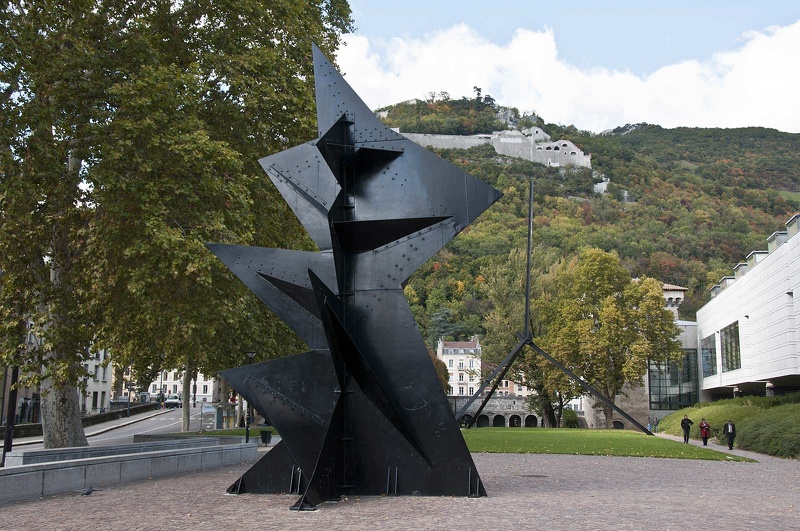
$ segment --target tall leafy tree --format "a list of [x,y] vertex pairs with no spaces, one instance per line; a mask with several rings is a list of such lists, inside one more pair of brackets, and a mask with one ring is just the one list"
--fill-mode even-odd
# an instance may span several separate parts
[[[257,351],[260,359],[297,346],[297,341],[234,280],[203,246],[207,240],[273,246],[310,245],[257,164],[260,157],[315,136],[310,48],[313,41],[331,56],[351,24],[349,6],[344,0],[213,2],[206,0],[88,0],[71,2],[6,2],[0,20],[0,120],[0,223],[0,304],[4,362],[21,365],[31,381],[43,381],[43,421],[46,447],[84,445],[76,386],[85,374],[83,363],[93,348],[110,347],[118,364],[134,366],[134,374],[152,373],[154,367],[183,370],[186,377],[246,362],[245,351]],[[41,349],[20,355],[18,325],[30,317],[43,341]],[[190,378],[184,377],[184,394],[188,397]],[[184,410],[184,429],[188,429],[188,409]]]
[[[661,283],[651,278],[634,280],[620,262],[616,253],[593,249],[582,251],[575,267],[564,271],[557,282],[558,288],[552,301],[548,328],[542,339],[542,346],[563,363],[585,379],[613,402],[626,383],[633,387],[641,386],[648,366],[648,360],[663,361],[680,359],[682,353],[677,338],[679,331],[675,324],[672,313],[665,309]],[[613,409],[604,405],[606,425],[611,426]]]
[[[526,252],[520,249],[513,249],[505,260],[482,268],[485,279],[482,291],[492,304],[492,309],[487,313],[484,323],[486,334],[483,343],[482,363],[496,366],[515,346],[518,341],[517,333],[522,332],[524,327]],[[560,426],[560,416],[564,405],[578,394],[575,383],[571,381],[560,371],[530,349],[525,347],[510,369],[509,378],[526,385],[534,392],[531,398],[532,405],[541,412],[550,427]],[[567,266],[556,249],[539,246],[532,250],[531,261],[531,296],[530,329],[536,338],[543,334],[548,325],[547,316],[548,305],[552,299],[556,272]]]

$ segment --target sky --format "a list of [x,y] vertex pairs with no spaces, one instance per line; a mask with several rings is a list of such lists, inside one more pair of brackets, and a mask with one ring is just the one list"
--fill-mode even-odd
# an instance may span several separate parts
[[348,82],[372,109],[444,91],[454,98],[474,95],[473,87],[480,87],[484,95],[490,94],[499,104],[540,115],[545,121],[597,132],[631,123],[645,122],[666,127],[767,127],[800,134],[800,1],[796,0],[629,0],[573,0],[568,2],[443,0],[350,0],[356,31],[346,36],[336,59]]

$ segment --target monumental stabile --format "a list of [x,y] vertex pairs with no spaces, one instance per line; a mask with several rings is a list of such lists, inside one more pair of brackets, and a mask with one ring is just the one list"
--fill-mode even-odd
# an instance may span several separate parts
[[298,493],[293,509],[306,510],[347,495],[485,496],[486,492],[450,407],[402,290],[410,275],[501,196],[500,192],[381,124],[317,47],[313,53],[319,138],[262,159],[259,163],[318,246],[317,252],[212,244],[209,249],[310,347],[308,352],[224,371],[221,376],[276,427],[282,440],[227,490],[236,493]]

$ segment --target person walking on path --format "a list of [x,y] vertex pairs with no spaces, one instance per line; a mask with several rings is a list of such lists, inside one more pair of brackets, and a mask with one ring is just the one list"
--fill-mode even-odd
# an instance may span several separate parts
[[704,446],[707,446],[707,442],[710,435],[710,426],[704,417],[699,424],[700,435],[702,439]]
[[734,440],[736,436],[736,430],[735,425],[731,419],[725,425],[723,429],[723,434],[726,438],[728,443],[729,450],[733,449]]
[[657,416],[656,418],[655,416],[653,425],[654,431],[653,429],[654,433],[658,433],[659,420]]
[[688,444],[689,440],[690,427],[693,425],[693,421],[688,418],[688,415],[684,415],[684,417],[681,421],[681,428],[683,429],[684,441],[685,444]]

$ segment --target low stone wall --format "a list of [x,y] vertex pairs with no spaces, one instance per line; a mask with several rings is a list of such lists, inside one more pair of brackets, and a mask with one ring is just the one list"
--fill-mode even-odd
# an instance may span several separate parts
[[0,469],[0,505],[73,491],[77,492],[90,488],[96,489],[149,478],[182,474],[255,460],[257,452],[257,443],[220,445],[101,457],[13,467]]
[[[173,433],[163,433],[161,434],[134,434],[133,439],[134,443],[139,443],[163,441],[172,441],[190,439],[206,440],[211,439],[216,440],[218,444],[224,445],[231,444],[241,444],[245,442],[245,436],[239,436],[230,435],[220,436],[210,436],[206,437],[198,436],[190,436]],[[255,437],[251,430],[251,439]]]
[[[6,455],[6,467],[62,461],[93,458],[98,457],[143,453],[149,452],[220,445],[225,443],[220,438],[210,437],[183,437],[179,439],[172,439],[149,442],[136,442],[132,444],[126,444],[110,446],[90,446],[47,449],[15,450]],[[242,443],[238,439],[235,443]]]

